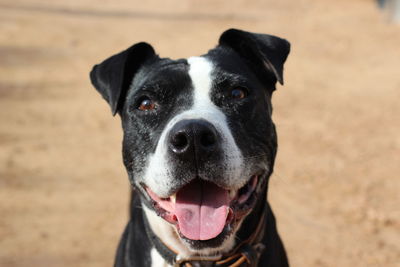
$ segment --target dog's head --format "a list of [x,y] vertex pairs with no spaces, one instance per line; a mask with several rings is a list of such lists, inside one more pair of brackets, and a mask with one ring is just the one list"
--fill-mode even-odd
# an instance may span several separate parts
[[271,35],[257,34],[231,29],[221,35],[218,46],[203,56],[177,60],[158,57],[148,43],[139,43],[95,66],[90,74],[92,83],[110,105],[113,113],[121,116],[124,134],[123,147],[123,158],[131,182],[140,193],[145,205],[173,226],[182,242],[192,250],[220,247],[231,239],[258,200],[264,201],[268,177],[272,171],[277,147],[275,129],[271,117],[272,110],[271,97],[277,81],[283,84],[283,65],[291,48],[287,41]]

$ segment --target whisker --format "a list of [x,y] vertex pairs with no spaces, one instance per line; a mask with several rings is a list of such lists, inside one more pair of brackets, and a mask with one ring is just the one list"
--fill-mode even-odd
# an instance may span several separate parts
[[136,205],[132,208],[138,209],[142,209],[144,208],[140,205],[137,205],[136,207]]
[[243,157],[243,159],[248,159],[259,158],[267,156],[269,154],[264,153],[264,154],[255,155],[246,157]]

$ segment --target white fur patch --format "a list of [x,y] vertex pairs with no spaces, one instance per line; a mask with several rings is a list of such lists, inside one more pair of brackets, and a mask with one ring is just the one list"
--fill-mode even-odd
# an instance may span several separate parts
[[151,251],[151,266],[154,267],[171,267],[162,257],[155,248],[152,248]]
[[190,66],[189,74],[192,80],[193,85],[194,89],[194,104],[192,110],[197,110],[202,111],[206,110],[210,108],[214,108],[216,107],[212,102],[210,98],[210,92],[212,85],[212,73],[213,67],[211,63],[206,59],[202,57],[194,57],[187,59]]

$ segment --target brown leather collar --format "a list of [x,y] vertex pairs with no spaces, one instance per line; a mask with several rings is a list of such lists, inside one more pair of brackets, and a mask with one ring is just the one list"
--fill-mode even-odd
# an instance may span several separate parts
[[194,256],[186,258],[181,258],[180,255],[166,245],[152,232],[145,216],[144,217],[145,230],[151,241],[151,242],[162,257],[170,264],[175,267],[205,267],[209,266],[228,267],[240,267],[249,266],[254,267],[258,266],[259,259],[266,246],[261,242],[264,235],[266,224],[267,207],[266,204],[262,213],[261,217],[256,229],[248,239],[243,241],[236,246],[229,254],[215,257]]

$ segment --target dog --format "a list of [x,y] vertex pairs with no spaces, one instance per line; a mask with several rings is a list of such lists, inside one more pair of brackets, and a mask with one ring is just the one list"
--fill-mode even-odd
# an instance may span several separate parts
[[289,265],[285,250],[277,231],[274,216],[267,200],[268,181],[273,169],[277,148],[277,137],[275,127],[271,118],[272,112],[271,98],[278,82],[283,85],[283,67],[290,50],[290,43],[284,39],[271,35],[248,32],[236,29],[230,29],[222,33],[217,46],[201,56],[175,60],[159,57],[149,43],[140,42],[94,66],[90,74],[92,84],[110,106],[113,115],[120,114],[123,131],[123,161],[133,188],[130,219],[120,241],[115,261],[115,267],[150,266],[262,266],[285,267]]

